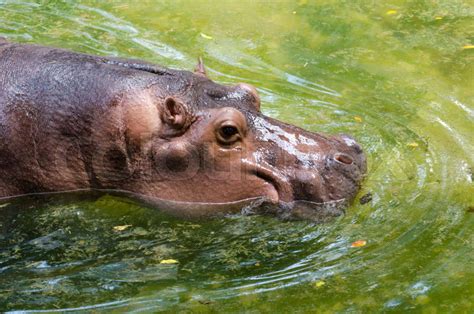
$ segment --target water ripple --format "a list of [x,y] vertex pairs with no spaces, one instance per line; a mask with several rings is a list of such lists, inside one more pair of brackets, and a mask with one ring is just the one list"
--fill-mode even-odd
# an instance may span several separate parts
[[[312,18],[311,22],[326,21],[314,29],[296,18],[300,11],[292,9],[273,14],[292,14],[284,19],[305,31],[310,40],[313,63],[321,65],[316,76],[305,67],[285,67],[282,63],[298,58],[290,53],[285,60],[284,49],[298,34],[282,35],[285,40],[276,43],[281,51],[255,52],[267,44],[267,38],[234,38],[223,31],[218,39],[203,39],[197,34],[213,24],[203,25],[182,7],[174,16],[167,16],[168,8],[162,8],[163,19],[143,9],[140,13],[151,20],[157,17],[157,25],[141,24],[136,16],[112,13],[118,8],[104,4],[96,7],[66,1],[60,6],[45,6],[32,2],[0,1],[0,35],[13,40],[49,44],[94,53],[140,58],[174,67],[191,67],[199,53],[204,53],[210,76],[231,85],[243,81],[258,86],[266,114],[315,131],[354,134],[369,156],[369,172],[360,194],[345,216],[323,226],[304,221],[288,222],[269,217],[232,216],[214,221],[180,221],[122,198],[110,196],[78,197],[68,196],[10,199],[0,207],[0,310],[70,311],[111,310],[135,312],[169,310],[180,305],[195,307],[232,304],[234,311],[242,310],[241,304],[256,299],[266,304],[269,295],[280,304],[333,304],[335,312],[358,311],[354,303],[369,311],[413,309],[428,302],[444,299],[447,294],[468,291],[474,247],[472,209],[473,158],[472,125],[474,114],[471,104],[451,92],[451,86],[441,84],[445,77],[439,77],[435,86],[421,85],[418,75],[430,70],[432,66],[423,67],[425,55],[421,51],[396,51],[395,55],[413,52],[420,64],[408,64],[405,57],[399,60],[388,54],[377,60],[377,54],[363,55],[368,51],[378,51],[378,41],[371,49],[340,49],[333,53],[314,49],[315,43],[339,38],[337,33],[328,34],[326,12]],[[375,34],[401,50],[403,37],[417,34],[401,30]],[[393,13],[367,18],[353,9],[350,14],[365,22],[384,20],[383,27],[390,27]],[[169,18],[169,29],[177,27],[178,31],[168,36],[159,25]],[[350,26],[339,21],[341,30],[351,30],[361,41],[366,39]],[[400,74],[384,63],[400,61]],[[165,259],[178,260],[176,265],[161,265]],[[122,232],[113,231],[117,225],[131,225]],[[195,51],[196,37],[206,42]],[[367,241],[363,247],[353,247],[353,243],[360,240]],[[359,202],[362,195],[371,195],[364,205]],[[403,28],[404,16],[400,15],[398,27]],[[343,46],[351,36],[341,36]],[[433,22],[448,23],[445,18]],[[372,24],[375,33],[380,24]],[[302,54],[307,48],[298,46]]]

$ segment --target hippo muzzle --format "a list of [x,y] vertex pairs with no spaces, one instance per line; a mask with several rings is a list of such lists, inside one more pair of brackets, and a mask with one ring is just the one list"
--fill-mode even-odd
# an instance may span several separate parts
[[334,208],[333,204],[341,204],[337,206],[339,210],[343,209],[354,197],[358,191],[366,171],[366,158],[359,144],[351,137],[347,135],[331,136],[309,132],[294,126],[263,116],[256,116],[252,118],[256,134],[256,139],[258,146],[254,153],[257,175],[272,183],[276,192],[269,200],[283,208],[291,207],[293,211],[295,204],[304,204],[305,208],[322,211],[325,204]]

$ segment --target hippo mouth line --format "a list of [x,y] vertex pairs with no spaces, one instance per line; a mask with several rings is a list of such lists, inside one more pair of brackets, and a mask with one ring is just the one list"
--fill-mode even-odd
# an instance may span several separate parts
[[249,173],[271,185],[275,191],[276,196],[270,197],[271,203],[287,202],[293,200],[293,189],[290,182],[282,174],[275,170],[264,166],[260,164],[257,164],[248,160],[244,159],[242,162],[243,166],[247,168]]

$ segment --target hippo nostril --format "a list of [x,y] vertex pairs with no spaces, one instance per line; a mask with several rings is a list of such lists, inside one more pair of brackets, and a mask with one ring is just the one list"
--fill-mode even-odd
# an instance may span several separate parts
[[349,165],[351,165],[353,163],[353,159],[349,156],[345,154],[341,153],[336,153],[338,154],[335,154],[334,158],[337,162],[342,163]]

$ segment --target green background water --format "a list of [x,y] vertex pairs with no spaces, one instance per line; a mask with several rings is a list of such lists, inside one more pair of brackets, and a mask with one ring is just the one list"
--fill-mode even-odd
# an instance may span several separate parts
[[[46,1],[42,2],[0,1],[0,35],[14,41],[51,45],[88,53],[138,58],[177,68],[192,69],[198,56],[203,56],[211,78],[222,83],[249,82],[259,89],[265,114],[311,130],[355,135],[368,154],[369,173],[360,194],[345,216],[320,226],[309,222],[286,222],[270,217],[235,216],[209,221],[180,221],[118,197],[52,197],[45,200],[14,200],[0,206],[0,310],[113,309],[117,311],[189,311],[272,312],[305,311],[323,312],[410,311],[427,313],[472,312],[474,305],[474,190],[473,186],[474,56],[474,7],[463,1],[281,1]],[[373,200],[362,206],[357,199],[370,191]],[[351,242],[365,240],[366,246],[353,248]],[[162,264],[165,259],[177,260],[178,264]],[[120,232],[113,227],[130,225]]]

